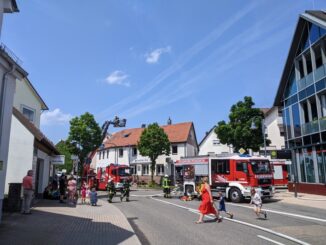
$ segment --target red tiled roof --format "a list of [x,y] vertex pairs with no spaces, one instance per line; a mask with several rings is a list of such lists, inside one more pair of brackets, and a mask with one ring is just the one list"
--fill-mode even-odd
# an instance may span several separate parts
[[[110,139],[105,142],[105,148],[110,148],[126,146],[131,146],[136,145],[139,140],[144,128],[133,128],[131,129],[125,129],[121,131],[114,133]],[[184,122],[186,123],[181,123],[161,126],[165,132],[168,136],[170,142],[173,143],[178,143],[187,142],[189,134],[193,124],[192,122]]]

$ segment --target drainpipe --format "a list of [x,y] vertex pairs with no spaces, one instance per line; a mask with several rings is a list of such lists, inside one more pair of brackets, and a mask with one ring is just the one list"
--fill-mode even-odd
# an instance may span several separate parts
[[[4,108],[5,96],[6,84],[8,75],[12,74],[15,70],[16,66],[13,64],[12,63],[10,70],[4,73],[2,80],[1,92],[0,99],[0,140],[2,137],[2,128],[3,124]],[[1,139],[0,141],[0,148],[1,146]]]

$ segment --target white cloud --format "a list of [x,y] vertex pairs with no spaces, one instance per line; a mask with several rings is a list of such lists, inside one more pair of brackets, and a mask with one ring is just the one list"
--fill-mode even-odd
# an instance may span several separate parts
[[46,111],[41,114],[41,124],[44,125],[62,125],[69,122],[72,118],[72,115],[63,113],[59,108],[57,108],[52,111]]
[[127,79],[129,76],[125,73],[121,71],[117,70],[113,72],[105,79],[106,83],[110,84],[111,85],[121,85],[129,87],[130,86],[130,82],[127,81]]
[[152,51],[153,52],[148,53],[145,55],[146,59],[146,62],[150,64],[153,64],[158,62],[160,58],[160,56],[164,53],[169,53],[171,51],[171,47],[169,46],[168,46],[164,48],[159,48]]

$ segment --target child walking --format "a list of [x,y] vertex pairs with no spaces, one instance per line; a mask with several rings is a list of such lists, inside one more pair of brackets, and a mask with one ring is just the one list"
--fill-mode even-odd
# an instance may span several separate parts
[[265,219],[267,219],[267,212],[261,210],[262,206],[262,200],[258,192],[253,188],[251,190],[251,200],[250,204],[253,204],[254,206],[254,211],[259,219],[261,213],[262,214],[263,214]]
[[222,193],[223,192],[219,192],[218,194],[219,200],[219,210],[218,208],[219,212],[225,211],[224,212],[228,215],[229,215],[230,218],[233,219],[233,213],[228,212],[226,209],[225,202],[225,198]]
[[91,192],[90,193],[90,201],[92,206],[97,206],[97,193],[95,189],[96,188],[92,188]]

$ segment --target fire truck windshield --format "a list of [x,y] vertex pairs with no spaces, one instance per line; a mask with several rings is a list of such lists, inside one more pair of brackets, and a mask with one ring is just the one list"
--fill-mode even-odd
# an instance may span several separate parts
[[258,161],[251,161],[252,170],[254,174],[267,174],[271,173],[270,165],[268,161],[260,161],[256,160]]
[[118,175],[121,176],[130,176],[130,169],[128,168],[119,168],[118,171]]

